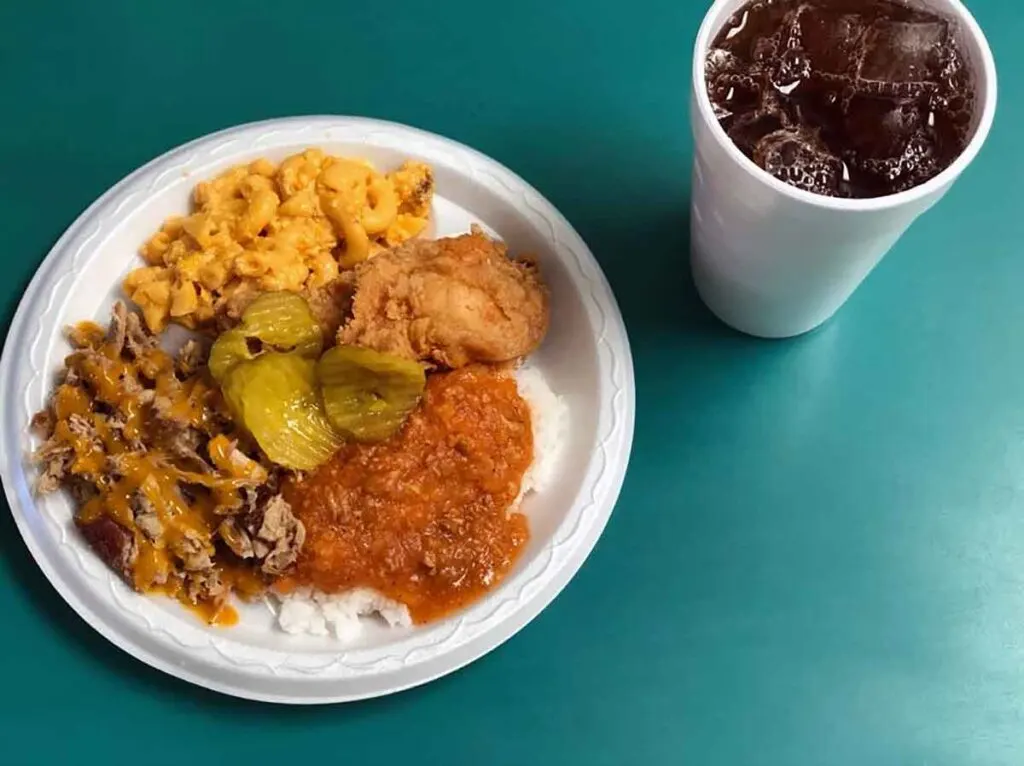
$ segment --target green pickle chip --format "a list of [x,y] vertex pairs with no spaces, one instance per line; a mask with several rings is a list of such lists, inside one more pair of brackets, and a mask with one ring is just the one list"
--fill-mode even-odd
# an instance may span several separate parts
[[221,382],[232,368],[243,362],[251,361],[268,352],[290,352],[315,360],[323,348],[322,330],[302,296],[288,292],[275,292],[260,295],[247,307],[238,326],[221,334],[212,345],[208,364],[211,374],[216,381]]
[[423,367],[417,362],[401,357],[355,346],[337,346],[326,351],[317,364],[317,376],[321,385],[324,405],[328,418],[335,428],[348,439],[363,442],[381,441],[396,433],[419,402],[424,390],[426,379]]
[[316,385],[316,362],[295,352],[290,353],[266,352],[254,359],[236,364],[226,374],[222,382],[222,393],[235,415],[251,434],[269,459],[287,468],[307,471],[315,468],[330,458],[342,443],[326,417]]

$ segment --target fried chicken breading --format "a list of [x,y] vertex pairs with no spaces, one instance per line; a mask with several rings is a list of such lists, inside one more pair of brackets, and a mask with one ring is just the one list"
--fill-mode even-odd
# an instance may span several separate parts
[[471,234],[436,240],[412,240],[391,251],[376,256],[357,266],[351,319],[339,330],[338,343],[354,344],[455,368],[474,362],[499,363],[521,358],[534,350],[545,336],[549,320],[548,293],[533,264],[509,258],[504,244],[492,241],[475,226]]
[[322,328],[325,338],[334,337],[343,323],[350,310],[353,287],[351,283],[352,274],[346,271],[336,279],[325,285],[307,290],[304,296],[313,315]]

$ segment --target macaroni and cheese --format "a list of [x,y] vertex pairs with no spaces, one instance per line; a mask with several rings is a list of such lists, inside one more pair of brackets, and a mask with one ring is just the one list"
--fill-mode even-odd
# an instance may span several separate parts
[[433,176],[429,165],[409,160],[392,173],[382,173],[366,160],[327,156],[316,148],[286,158],[278,166],[263,158],[231,169],[210,181],[199,183],[194,190],[195,213],[171,219],[143,246],[141,254],[148,265],[131,271],[122,284],[128,297],[138,305],[150,330],[158,333],[171,321],[193,329],[206,329],[222,318],[237,319],[250,301],[262,292],[286,290],[306,295],[334,281],[341,272],[383,250],[417,235],[425,229],[433,195]]

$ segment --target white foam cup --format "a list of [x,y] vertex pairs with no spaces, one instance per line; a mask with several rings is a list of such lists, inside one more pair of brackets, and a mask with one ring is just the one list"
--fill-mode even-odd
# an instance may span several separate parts
[[996,72],[991,50],[978,24],[959,0],[931,0],[916,3],[950,18],[968,65],[973,72],[976,92],[973,133],[964,151],[949,167],[923,184],[906,191],[878,198],[850,199],[823,196],[792,187],[761,169],[734,145],[715,117],[705,83],[705,62],[709,47],[728,19],[747,0],[716,0],[704,19],[695,42],[691,91],[691,123],[694,140],[694,160],[691,207],[691,265],[696,288],[709,309],[728,325],[751,335],[773,338],[790,337],[806,332],[830,319],[912,223],[940,199],[976,156],[990,131],[996,104]]

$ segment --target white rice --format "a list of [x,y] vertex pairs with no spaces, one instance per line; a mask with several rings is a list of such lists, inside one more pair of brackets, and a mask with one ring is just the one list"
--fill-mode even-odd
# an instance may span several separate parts
[[[405,627],[413,624],[407,607],[369,588],[357,588],[338,594],[327,594],[306,588],[281,596],[273,596],[271,607],[276,608],[277,625],[288,634],[332,635],[342,641],[352,641],[361,634],[364,617],[377,617],[389,626]],[[517,383],[520,394],[530,406],[534,444],[534,460],[524,476],[516,506],[528,492],[540,492],[549,487],[555,479],[560,448],[564,445],[568,422],[568,411],[563,399],[552,391],[541,372],[535,368],[523,367],[517,373]]]
[[550,486],[555,477],[560,447],[565,443],[568,424],[568,410],[563,399],[553,392],[540,370],[532,367],[524,367],[517,371],[517,386],[520,394],[530,407],[534,446],[534,460],[524,475],[520,495],[515,502],[516,506],[527,492],[541,492]]
[[381,618],[390,626],[411,626],[411,618],[406,606],[384,596],[375,590],[367,588],[355,588],[340,594],[332,595],[304,588],[278,598],[277,624],[285,632],[294,634],[327,635],[332,634],[342,641],[350,641],[358,637],[362,628],[361,617],[375,615]]

